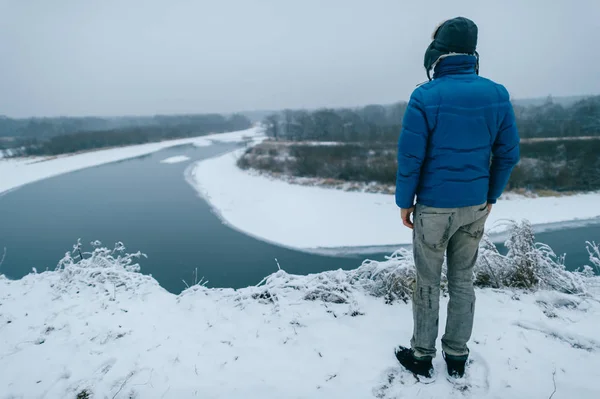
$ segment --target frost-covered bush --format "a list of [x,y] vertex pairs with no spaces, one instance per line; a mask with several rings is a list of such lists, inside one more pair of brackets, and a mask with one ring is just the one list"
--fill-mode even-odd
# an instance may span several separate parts
[[348,274],[352,271],[339,270],[329,271],[306,276],[289,274],[281,270],[265,278],[255,287],[250,287],[241,291],[242,296],[248,296],[263,303],[276,303],[282,295],[290,297],[299,294],[302,299],[311,301],[318,300],[331,303],[347,303],[351,301],[351,293],[354,288]]
[[578,294],[586,291],[586,279],[593,273],[589,267],[584,267],[582,271],[567,271],[564,264],[564,257],[557,256],[548,245],[535,242],[535,236],[530,222],[525,220],[520,223],[512,223],[509,237],[505,244],[508,249],[507,256],[502,256],[488,239],[483,240],[478,261],[475,270],[475,281],[478,286],[499,288],[508,287],[527,289],[535,289],[544,288],[566,293]]
[[[416,278],[412,250],[400,249],[382,262],[366,260],[358,269],[346,271],[342,270],[325,272],[309,276],[296,276],[290,275],[281,270],[265,279],[253,294],[253,298],[263,301],[273,302],[287,290],[304,292],[303,298],[309,300],[319,300],[332,303],[352,303],[352,294],[356,289],[377,297],[383,297],[388,304],[400,299],[406,303],[412,295]],[[567,271],[564,264],[564,258],[556,255],[549,246],[535,242],[535,238],[530,222],[525,222],[512,224],[509,238],[505,244],[509,250],[507,255],[502,255],[487,237],[482,240],[479,256],[474,272],[475,285],[480,287],[511,288],[534,290],[542,288],[572,294],[586,293],[586,283],[593,274],[589,266],[582,271]],[[592,263],[596,265],[600,258],[597,246],[588,244]],[[445,266],[442,275],[442,291],[446,291],[447,283]]]
[[[236,291],[226,290],[240,299],[252,299],[267,304],[278,304],[282,297],[341,304],[346,303],[354,306],[353,294],[358,291],[382,298],[389,304],[398,300],[408,302],[412,294],[416,277],[412,250],[404,248],[397,251],[383,261],[366,260],[357,269],[328,271],[306,276],[292,275],[280,270],[264,279],[259,285]],[[475,285],[480,287],[511,288],[534,290],[542,288],[572,294],[585,293],[591,280],[600,281],[594,274],[592,267],[587,266],[581,271],[570,272],[566,270],[563,258],[556,255],[548,245],[536,243],[531,224],[526,221],[512,225],[506,245],[509,251],[503,256],[487,237],[482,240],[478,259],[474,272]],[[65,256],[56,267],[61,276],[57,285],[58,290],[77,290],[83,286],[94,288],[111,299],[121,290],[139,294],[140,288],[153,286],[158,284],[152,277],[141,275],[137,259],[146,256],[139,252],[131,254],[127,253],[122,243],[117,243],[114,249],[103,248],[100,242],[92,243],[93,251],[82,253],[80,241]],[[600,271],[600,247],[591,241],[587,246],[592,265]],[[200,290],[207,294],[216,290],[207,289],[202,280],[179,295],[183,297]],[[445,264],[442,275],[442,292],[446,291],[447,284]]]
[[82,246],[79,239],[71,251],[66,253],[55,269],[60,272],[60,282],[56,288],[63,290],[77,289],[82,285],[98,288],[98,290],[114,297],[117,291],[123,290],[127,291],[132,290],[144,283],[150,282],[156,284],[152,277],[140,274],[140,266],[135,260],[147,256],[141,252],[127,253],[124,245],[120,242],[116,243],[114,248],[110,249],[102,246],[101,242],[97,241],[90,243],[93,249],[90,253],[82,251]]
[[[595,242],[588,242],[586,243],[588,254],[589,252],[589,259],[593,267],[594,268],[595,268],[597,273],[600,274],[600,245]],[[590,269],[592,269],[591,266]]]
[[414,266],[413,252],[404,248],[395,252],[384,262],[380,262],[367,260],[357,269],[349,272],[349,279],[352,285],[359,286],[373,295],[386,298],[386,302],[390,303],[398,299],[407,302],[411,296],[413,291],[416,277]]

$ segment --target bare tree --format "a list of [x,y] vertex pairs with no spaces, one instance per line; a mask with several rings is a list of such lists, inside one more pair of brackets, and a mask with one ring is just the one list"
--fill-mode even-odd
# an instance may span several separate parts
[[276,141],[280,135],[279,118],[280,120],[279,114],[271,114],[265,118],[265,123],[267,127],[266,132],[267,135],[274,138]]
[[293,119],[294,121],[293,111],[289,109],[285,109],[283,112],[284,122],[284,130],[282,134],[284,136],[288,139],[293,139],[294,134],[293,133]]

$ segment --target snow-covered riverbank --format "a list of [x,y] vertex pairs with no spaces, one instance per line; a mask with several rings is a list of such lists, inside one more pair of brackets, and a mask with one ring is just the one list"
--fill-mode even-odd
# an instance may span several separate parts
[[[70,263],[63,270],[29,275],[17,282],[0,277],[0,398],[166,398],[401,398],[548,398],[555,390],[554,399],[596,399],[600,394],[597,377],[600,366],[600,344],[597,333],[600,322],[600,303],[597,296],[575,296],[546,291],[530,294],[509,290],[477,289],[478,303],[471,347],[473,363],[469,367],[464,391],[447,382],[443,360],[438,356],[434,362],[438,375],[435,384],[418,384],[414,377],[402,371],[393,354],[394,346],[408,343],[412,329],[411,305],[398,300],[388,305],[383,297],[372,296],[374,279],[383,270],[393,270],[402,266],[395,260],[367,265],[368,271],[336,271],[306,276],[293,276],[280,271],[270,277],[264,285],[239,290],[193,287],[176,296],[163,290],[153,278],[122,268],[116,260],[97,256],[97,262],[87,258],[84,266]],[[440,329],[443,329],[447,299],[442,297]]]
[[[597,333],[600,322],[600,283],[597,278],[575,280],[585,288],[572,295],[549,291],[529,292],[507,289],[479,289],[474,333],[470,344],[472,362],[460,389],[446,380],[443,359],[436,357],[437,381],[425,386],[401,369],[392,353],[395,346],[408,344],[412,329],[411,304],[389,295],[395,276],[412,269],[411,256],[380,262],[367,262],[357,270],[340,270],[298,277],[280,270],[258,286],[235,290],[194,286],[178,296],[167,292],[150,276],[140,274],[126,254],[98,249],[94,254],[74,253],[78,263],[67,257],[60,270],[30,275],[15,281],[0,275],[0,399],[29,398],[65,399],[198,398],[446,398],[567,398],[596,399],[600,394],[596,376],[600,367],[600,343]],[[249,226],[266,218],[262,235],[277,233],[290,239],[285,230],[294,228],[301,241],[312,234],[327,242],[322,232],[353,234],[354,220],[370,223],[372,209],[378,209],[380,221],[387,217],[400,228],[392,197],[297,186],[250,175],[235,168],[235,156],[231,153],[188,170],[188,178],[203,191],[220,213],[245,216]],[[49,176],[141,154],[142,149],[127,148],[117,153],[107,152],[96,159],[69,157],[24,165],[12,178],[12,187],[2,179],[9,168],[0,162],[0,182],[8,189]],[[376,223],[367,226],[374,237],[384,237]],[[442,298],[440,330],[444,325],[447,298]],[[231,140],[238,141],[248,133],[231,134]],[[239,262],[245,263],[243,248]],[[46,165],[47,171],[34,165]]]
[[263,131],[259,128],[252,128],[247,130],[228,133],[216,134],[130,146],[100,150],[72,155],[68,155],[53,157],[42,157],[20,158],[0,159],[0,194],[20,186],[50,177],[86,168],[149,154],[163,149],[180,145],[191,144],[197,146],[209,146],[213,142],[241,142],[247,140],[259,140]]
[[[352,192],[291,184],[241,170],[236,165],[236,160],[243,152],[236,151],[219,157],[199,162],[189,173],[188,179],[210,203],[218,214],[231,226],[254,236],[286,246],[305,249],[347,247],[388,246],[411,243],[411,231],[403,227],[392,195]],[[487,230],[501,232],[506,220],[520,220],[527,217],[534,225],[563,223],[572,225],[574,221],[582,221],[600,217],[600,192],[573,196],[529,198],[513,195],[498,202],[489,218]]]

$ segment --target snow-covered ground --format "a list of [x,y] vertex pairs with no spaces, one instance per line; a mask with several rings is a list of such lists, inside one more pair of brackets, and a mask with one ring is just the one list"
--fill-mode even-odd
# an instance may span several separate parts
[[[595,399],[599,398],[600,342],[597,331],[600,324],[600,297],[567,295],[546,291],[530,294],[507,290],[479,289],[474,333],[470,344],[472,360],[463,386],[450,384],[445,377],[445,366],[440,356],[434,360],[437,376],[435,383],[424,385],[400,368],[392,352],[398,344],[407,345],[412,331],[411,305],[398,301],[387,305],[382,297],[371,296],[365,286],[348,284],[354,272],[335,271],[309,276],[293,276],[279,270],[262,285],[239,290],[193,287],[176,296],[159,287],[152,277],[99,263],[89,269],[67,266],[64,270],[31,274],[16,282],[0,277],[0,398],[114,398],[345,398],[512,398]],[[336,301],[315,299],[314,291],[329,288]],[[447,299],[442,299],[440,331],[444,324]],[[372,266],[376,269],[393,266],[382,263]]]
[[527,138],[521,139],[522,144],[523,143],[547,142],[558,141],[566,141],[595,140],[599,140],[600,136],[579,136],[575,137],[556,137],[534,138]]
[[164,159],[160,161],[161,163],[172,164],[184,162],[185,162],[191,159],[190,158],[186,156],[181,155],[179,156],[175,156]]
[[170,147],[187,144],[192,144],[196,146],[208,146],[215,142],[240,142],[248,139],[259,140],[262,136],[262,129],[257,127],[246,130],[228,133],[207,135],[203,136],[136,145],[55,157],[41,157],[0,159],[0,193],[10,190],[23,185],[54,176],[90,167],[145,155]]
[[[366,247],[380,245],[393,245],[411,243],[412,232],[401,225],[400,216],[392,195],[352,192],[291,184],[241,170],[236,165],[236,160],[243,152],[236,151],[216,158],[201,161],[188,173],[188,179],[210,203],[218,214],[231,226],[259,238],[286,246],[300,248]],[[514,195],[498,202],[488,220],[488,230],[501,232],[509,219],[516,220],[527,218],[535,225],[591,219],[600,217],[600,192],[570,196],[530,198]]]
[[[279,271],[258,286],[237,290],[194,286],[177,296],[166,291],[151,277],[126,264],[127,256],[95,258],[85,252],[83,263],[61,263],[63,269],[9,280],[0,274],[0,399],[33,398],[121,399],[130,398],[459,398],[564,398],[593,399],[600,397],[598,378],[600,367],[600,280],[591,278],[586,293],[577,296],[548,291],[530,293],[514,290],[478,289],[475,328],[470,345],[472,358],[465,380],[458,386],[446,381],[443,359],[435,358],[436,382],[424,385],[400,368],[393,354],[394,346],[408,344],[412,330],[411,304],[397,300],[390,304],[381,296],[374,296],[377,276],[401,266],[396,259],[368,263],[355,271],[334,271],[299,277]],[[392,196],[338,191],[293,185],[242,172],[234,164],[239,152],[199,163],[186,176],[230,224],[264,239],[301,247],[364,245],[409,242],[408,230],[401,229]],[[54,175],[148,153],[179,144],[210,145],[210,140],[239,141],[246,135],[261,140],[258,130],[166,142],[42,160],[0,160],[0,192]],[[492,224],[504,217],[526,217],[538,223],[597,216],[598,193],[573,197],[524,199],[519,197],[500,202],[493,212]],[[442,298],[440,331],[444,325],[447,298]],[[378,284],[389,284],[389,279],[379,277]]]

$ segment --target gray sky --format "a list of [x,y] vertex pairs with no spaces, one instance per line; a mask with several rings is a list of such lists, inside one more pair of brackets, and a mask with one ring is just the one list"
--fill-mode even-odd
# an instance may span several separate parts
[[505,84],[515,98],[600,93],[599,55],[600,31],[600,0],[410,0],[164,0],[0,0],[0,113],[10,116],[101,115],[224,112],[244,110],[363,105],[369,103],[388,103],[407,99],[415,85],[427,79],[421,62],[433,30],[440,21],[460,15],[473,19],[479,26],[479,50],[481,57],[481,74]]

